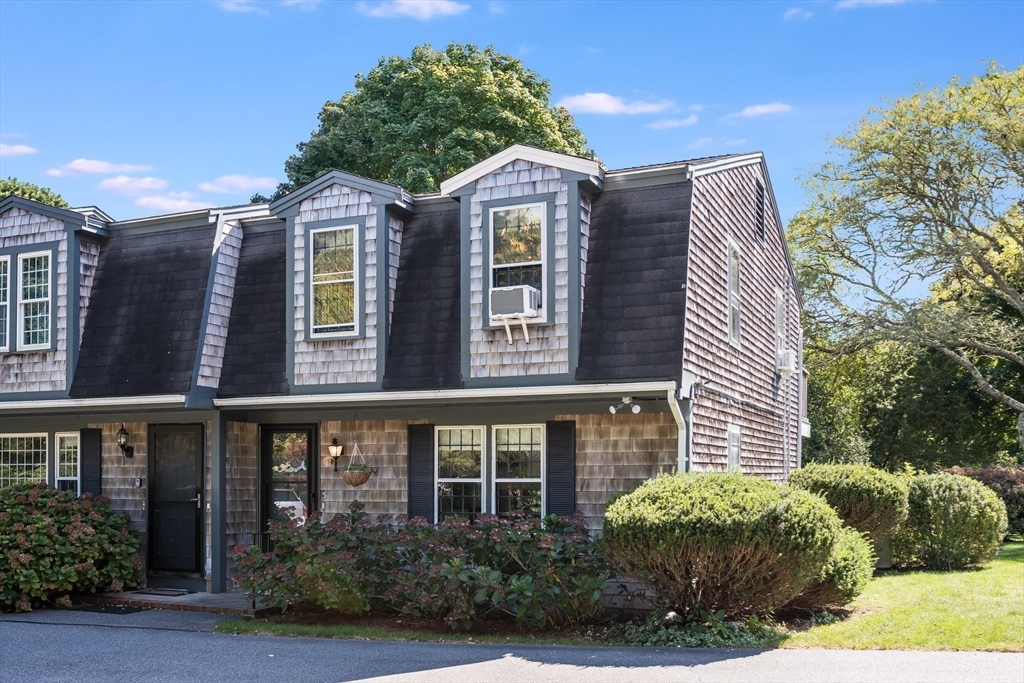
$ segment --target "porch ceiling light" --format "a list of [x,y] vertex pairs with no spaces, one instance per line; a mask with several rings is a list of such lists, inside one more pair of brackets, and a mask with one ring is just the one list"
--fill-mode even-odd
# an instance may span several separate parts
[[116,441],[121,450],[124,457],[128,459],[133,458],[134,454],[134,447],[128,444],[129,438],[129,434],[125,427],[123,422],[116,435]]
[[344,447],[338,444],[338,438],[333,436],[331,445],[328,446],[329,456],[327,456],[333,460],[334,471],[338,471],[337,463],[339,458],[343,455]]
[[609,406],[609,412],[613,415],[617,414],[621,409],[622,410],[628,406],[631,413],[638,414],[641,412],[641,407],[638,403],[634,403],[632,397],[623,397],[621,402],[618,404]]

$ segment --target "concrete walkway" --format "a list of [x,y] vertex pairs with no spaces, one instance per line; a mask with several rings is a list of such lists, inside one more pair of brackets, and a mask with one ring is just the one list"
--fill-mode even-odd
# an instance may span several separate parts
[[118,683],[216,681],[255,683],[307,683],[364,680],[387,681],[457,681],[582,683],[660,681],[878,681],[887,683],[905,681],[999,681],[1024,682],[1024,653],[804,650],[716,650],[413,643],[222,635],[209,632],[225,616],[156,610],[119,614],[50,610],[0,616],[0,683],[59,681]]

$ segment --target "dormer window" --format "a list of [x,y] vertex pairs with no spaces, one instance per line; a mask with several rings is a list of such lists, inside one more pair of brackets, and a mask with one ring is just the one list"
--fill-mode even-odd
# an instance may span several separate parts
[[354,334],[357,330],[356,321],[359,313],[356,250],[358,226],[353,225],[310,230],[310,256],[310,300],[312,308],[311,336],[334,336]]
[[524,286],[536,289],[537,318],[542,319],[546,317],[544,310],[546,284],[547,236],[548,208],[546,202],[489,208],[490,239],[490,285],[492,289]]
[[51,304],[50,269],[51,253],[47,251],[19,255],[19,313],[18,318],[19,340],[19,350],[49,349],[50,343]]
[[9,350],[8,332],[9,286],[10,257],[0,257],[0,352]]

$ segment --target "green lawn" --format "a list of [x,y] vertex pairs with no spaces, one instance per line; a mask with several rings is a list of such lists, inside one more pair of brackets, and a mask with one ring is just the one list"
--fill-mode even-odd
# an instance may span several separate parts
[[992,564],[981,570],[940,572],[929,571],[907,572],[887,572],[871,581],[864,593],[851,606],[851,617],[833,624],[816,626],[786,639],[782,647],[816,647],[835,648],[1024,651],[1024,543],[1006,543]]

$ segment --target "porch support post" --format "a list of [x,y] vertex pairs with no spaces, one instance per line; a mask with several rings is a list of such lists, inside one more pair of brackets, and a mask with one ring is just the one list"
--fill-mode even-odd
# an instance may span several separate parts
[[227,588],[227,545],[226,522],[226,447],[227,443],[226,416],[219,411],[211,415],[211,450],[210,454],[211,480],[208,498],[210,504],[211,562],[210,589],[211,593],[224,593]]

